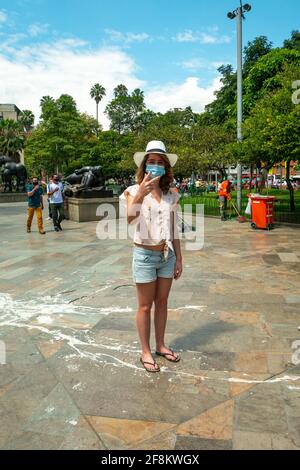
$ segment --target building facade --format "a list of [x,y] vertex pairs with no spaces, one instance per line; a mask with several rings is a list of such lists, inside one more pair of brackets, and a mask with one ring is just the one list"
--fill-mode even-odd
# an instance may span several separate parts
[[16,105],[12,104],[0,104],[0,120],[9,119],[16,121],[18,121],[21,114],[21,111]]

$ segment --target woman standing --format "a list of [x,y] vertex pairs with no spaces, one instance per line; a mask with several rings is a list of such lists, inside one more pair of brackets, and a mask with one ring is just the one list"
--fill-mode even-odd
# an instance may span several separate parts
[[182,258],[176,220],[176,210],[180,195],[171,186],[174,180],[172,169],[176,163],[178,158],[176,154],[167,154],[164,143],[159,141],[152,141],[147,145],[146,152],[139,152],[134,155],[134,160],[138,168],[136,175],[137,184],[127,188],[119,198],[127,201],[127,217],[128,223],[135,226],[132,268],[133,272],[133,279],[136,284],[138,304],[136,322],[141,344],[142,352],[140,360],[146,370],[153,373],[159,372],[160,368],[154,359],[151,352],[150,343],[151,309],[153,302],[155,307],[154,316],[156,347],[156,354],[171,362],[179,362],[180,356],[165,345],[165,336],[168,308],[168,299],[173,280],[178,280],[182,273]]

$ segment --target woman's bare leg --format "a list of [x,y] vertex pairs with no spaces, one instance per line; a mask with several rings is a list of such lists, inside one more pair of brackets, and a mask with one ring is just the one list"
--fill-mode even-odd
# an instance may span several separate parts
[[[150,342],[151,320],[151,308],[155,297],[156,285],[157,280],[153,282],[145,284],[136,284],[137,289],[138,307],[136,318],[136,323],[141,345],[142,353],[142,360],[150,363],[154,363],[153,357],[151,353]],[[152,367],[148,364],[146,364],[146,367],[153,370],[157,368],[157,366]]]
[[[170,349],[165,346],[165,333],[167,320],[168,310],[168,299],[173,280],[173,279],[158,278],[156,285],[155,300],[154,298],[155,306],[155,310],[154,319],[155,325],[156,347],[156,351],[165,354],[169,352],[171,353],[167,357],[172,360],[172,354]],[[175,359],[178,356],[175,352]]]

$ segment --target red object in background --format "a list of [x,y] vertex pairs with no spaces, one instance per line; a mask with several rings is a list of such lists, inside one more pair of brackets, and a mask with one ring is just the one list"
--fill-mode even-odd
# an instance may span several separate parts
[[271,196],[266,197],[258,196],[249,196],[251,199],[251,210],[252,218],[251,225],[253,229],[267,229],[269,230],[274,228],[274,202],[276,198]]

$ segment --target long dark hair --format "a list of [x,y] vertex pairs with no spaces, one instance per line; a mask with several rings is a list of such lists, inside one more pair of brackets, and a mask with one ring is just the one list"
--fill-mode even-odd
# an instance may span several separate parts
[[[164,194],[166,194],[169,190],[174,179],[173,171],[169,161],[167,157],[162,154],[159,154],[162,158],[165,164],[165,171],[166,171],[165,175],[161,177],[159,182],[159,186]],[[136,180],[138,184],[141,184],[145,176],[146,172],[146,163],[149,155],[146,155],[143,161],[138,169],[137,168],[136,175]]]

